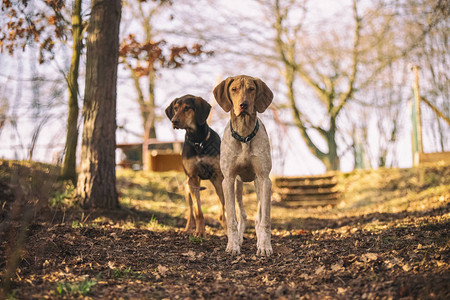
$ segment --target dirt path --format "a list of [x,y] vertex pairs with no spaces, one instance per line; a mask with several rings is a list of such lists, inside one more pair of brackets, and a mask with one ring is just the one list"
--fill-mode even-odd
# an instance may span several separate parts
[[[133,200],[127,198],[130,192],[123,188],[122,202],[124,209],[120,211],[85,213],[75,209],[52,211],[48,218],[41,217],[29,227],[26,245],[19,254],[18,267],[12,277],[11,292],[7,296],[12,299],[75,298],[98,299],[363,299],[450,299],[449,237],[450,223],[450,187],[446,181],[443,185],[437,182],[432,189],[412,191],[388,187],[382,191],[389,201],[374,202],[375,196],[370,194],[372,208],[358,206],[367,191],[360,191],[338,208],[286,209],[274,203],[273,210],[272,243],[275,254],[269,258],[256,257],[256,239],[253,224],[249,221],[241,256],[231,257],[225,253],[226,236],[211,217],[215,214],[214,205],[206,206],[208,236],[204,240],[183,234],[181,230],[184,224],[182,200],[177,198],[170,203],[161,191],[162,204],[156,201]],[[12,230],[0,244],[0,269],[3,277],[7,269],[7,259],[12,257],[10,250],[16,241],[13,234],[20,228],[12,226]],[[134,188],[145,190],[146,186],[126,183]],[[398,194],[398,202],[393,203],[394,194]],[[149,190],[156,191],[154,185]]]
[[[226,236],[212,235],[201,241],[172,230],[125,229],[106,224],[77,228],[71,225],[56,225],[49,228],[42,225],[35,225],[30,228],[30,237],[13,285],[16,299],[59,297],[60,293],[67,298],[81,296],[76,290],[84,281],[93,283],[86,297],[110,299],[162,298],[223,299],[278,298],[282,299],[311,298],[322,299],[326,297],[348,299],[403,298],[401,297],[448,299],[450,288],[450,273],[448,268],[449,248],[448,242],[450,219],[442,216],[449,213],[449,206],[442,209],[430,211],[419,216],[407,215],[374,215],[364,219],[358,218],[346,220],[347,225],[330,229],[324,222],[315,230],[273,231],[274,256],[270,258],[255,257],[255,234],[251,230],[246,233],[241,256],[231,257],[224,252]],[[373,223],[373,228],[366,229],[367,222]]]

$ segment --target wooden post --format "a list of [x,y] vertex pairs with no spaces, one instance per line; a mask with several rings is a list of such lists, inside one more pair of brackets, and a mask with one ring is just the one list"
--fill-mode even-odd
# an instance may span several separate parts
[[421,110],[420,105],[421,101],[419,86],[419,76],[418,71],[419,67],[415,64],[412,68],[415,78],[414,77],[413,87],[415,104],[416,122],[415,127],[416,125],[417,131],[417,138],[418,152],[414,154],[413,161],[414,159],[414,165],[418,165],[419,158],[419,154],[423,153],[422,133]]
[[[413,158],[417,164],[414,165],[419,166],[420,162],[420,157],[423,152],[422,133],[421,110],[421,99],[419,87],[419,76],[418,71],[419,67],[415,64],[412,68],[414,72],[415,77],[413,87],[415,99],[416,121],[417,135],[417,139],[418,151],[414,154],[417,156]],[[425,168],[418,168],[419,172],[418,176],[419,178],[419,186],[423,186],[424,182],[425,172]]]
[[418,160],[419,156],[418,156],[417,135],[417,126],[416,117],[415,102],[411,100],[408,101],[409,110],[411,113],[411,122],[412,126],[411,135],[411,144],[412,158],[413,166],[418,166]]

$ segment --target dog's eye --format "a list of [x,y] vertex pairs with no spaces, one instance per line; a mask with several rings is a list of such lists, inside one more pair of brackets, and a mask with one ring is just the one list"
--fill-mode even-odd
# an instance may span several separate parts
[[191,107],[185,106],[183,109],[184,112],[187,112],[190,108]]
[[236,87],[232,87],[231,89],[233,92],[237,91],[237,88]]
[[249,88],[250,91],[254,91],[255,89],[255,87],[251,86]]

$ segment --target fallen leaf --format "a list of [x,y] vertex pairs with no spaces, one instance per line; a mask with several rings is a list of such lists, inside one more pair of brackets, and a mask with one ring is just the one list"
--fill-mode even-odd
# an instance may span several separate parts
[[192,250],[187,251],[189,252],[183,253],[182,254],[183,256],[187,256],[189,260],[195,260],[196,258],[196,253]]
[[284,245],[282,246],[280,246],[277,250],[278,253],[282,255],[286,255],[290,254],[293,250],[293,249],[288,247]]
[[201,252],[197,255],[197,259],[200,260],[202,260],[204,256],[204,254],[205,253]]
[[398,258],[394,257],[393,258],[385,261],[383,262],[385,263],[387,268],[389,269],[395,266],[395,265],[399,265],[401,262],[402,261]]
[[159,274],[163,277],[166,276],[166,272],[167,273],[169,269],[167,267],[160,265],[158,265],[157,269]]
[[43,264],[44,269],[45,268],[49,266],[50,264],[51,263],[47,260],[46,259],[44,263]]
[[223,280],[222,275],[221,277],[221,273],[220,270],[216,276],[216,280]]
[[395,263],[392,262],[392,260],[387,260],[386,262],[385,260],[386,268],[389,269],[390,269],[395,266]]
[[320,266],[320,267],[316,269],[315,274],[318,275],[324,272],[325,271],[325,267],[324,266]]
[[410,271],[412,268],[409,264],[406,264],[402,266],[402,269],[406,272]]
[[365,253],[364,255],[363,253],[363,257],[362,255],[364,261],[371,261],[376,260],[378,259],[378,255],[374,253]]
[[436,260],[436,265],[439,267],[445,266],[446,264],[447,263],[439,260],[437,262]]
[[342,265],[343,264],[337,263],[335,265],[334,263],[331,267],[331,270],[334,272],[340,271],[340,270],[344,269]]
[[308,280],[310,277],[308,274],[304,273],[302,273],[299,277],[305,280]]
[[114,262],[110,261],[108,261],[107,266],[111,269],[115,269]]
[[239,262],[241,260],[241,256],[237,256],[236,259],[231,262],[231,264],[235,264]]

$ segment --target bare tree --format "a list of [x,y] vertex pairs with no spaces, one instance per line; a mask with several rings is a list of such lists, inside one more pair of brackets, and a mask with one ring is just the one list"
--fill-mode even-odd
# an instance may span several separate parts
[[190,46],[184,45],[179,46],[171,44],[164,40],[154,27],[154,18],[162,11],[170,9],[173,1],[167,0],[137,1],[129,1],[124,2],[133,19],[140,28],[141,34],[137,32],[130,33],[122,39],[120,47],[120,62],[129,70],[136,93],[142,120],[144,131],[144,139],[156,138],[156,117],[155,112],[156,104],[155,93],[157,82],[157,74],[163,69],[173,69],[180,68],[184,65],[196,61],[204,56],[213,54],[203,50],[201,44],[194,44]]
[[81,12],[82,0],[74,0],[72,12],[72,56],[70,68],[67,78],[67,82],[69,95],[68,104],[68,112],[67,129],[64,159],[61,172],[61,179],[70,179],[75,185],[77,176],[76,171],[76,154],[78,138],[78,119],[79,115],[78,98],[79,89],[78,82],[80,58],[82,50],[83,30],[84,30]]
[[[331,50],[325,58],[326,61],[320,61],[321,56],[308,57],[308,53],[302,50],[298,44],[301,39],[301,22],[289,28],[287,26],[292,3],[283,7],[279,0],[275,0],[273,7],[274,13],[273,25],[276,31],[275,42],[277,52],[284,68],[283,72],[287,89],[287,97],[292,111],[295,124],[298,128],[303,139],[312,153],[323,162],[327,170],[339,170],[340,164],[336,136],[338,129],[337,120],[340,113],[349,100],[353,97],[358,71],[358,66],[361,62],[360,55],[361,20],[357,0],[353,1],[352,9],[353,13],[353,41],[347,55],[345,52],[336,53],[340,50],[338,44],[331,48],[330,41],[326,41],[327,45],[320,45],[325,49]],[[322,105],[326,120],[323,125],[317,125],[299,108],[295,86],[298,77],[311,88]],[[327,144],[328,150],[324,151],[314,142],[309,129],[315,130]],[[342,61],[348,56],[348,62]]]
[[77,194],[82,203],[86,207],[114,208],[118,206],[118,196],[116,188],[115,161],[115,153],[116,141],[115,137],[116,125],[116,99],[117,69],[119,54],[119,29],[121,13],[121,0],[104,1],[100,0],[93,0],[91,6],[91,16],[88,27],[86,73],[86,85],[83,112],[84,121],[83,126],[81,160],[81,169],[78,177]]
[[2,97],[0,99],[0,133],[7,120],[7,113],[9,106],[9,104],[6,98]]
[[[60,42],[64,41],[70,28],[72,33],[72,58],[69,73],[65,74],[68,90],[68,112],[67,129],[64,159],[61,174],[61,179],[69,179],[76,183],[76,155],[78,135],[78,119],[79,115],[78,98],[78,77],[79,65],[82,48],[83,31],[84,29],[81,13],[82,0],[73,0],[71,24],[65,17],[68,13],[65,9],[65,5],[64,1],[53,0],[43,1],[38,1],[32,4],[27,1],[15,1],[5,0],[1,12],[6,14],[8,18],[8,22],[5,27],[0,30],[0,48],[3,52],[4,47],[11,55],[17,49],[24,49],[31,44],[36,44],[40,46],[39,51],[39,62],[43,63],[48,61],[54,59],[55,55],[54,51],[56,42]],[[32,139],[33,146],[30,150],[30,158],[40,130],[43,124],[40,124],[36,129]]]
[[[404,127],[403,121],[400,114],[405,111],[406,106],[405,95],[405,90],[407,90],[407,76],[408,74],[406,66],[401,61],[387,67],[373,82],[364,89],[364,94],[366,99],[361,99],[356,95],[348,109],[347,118],[352,119],[351,114],[361,116],[353,121],[352,127],[358,134],[351,136],[356,137],[361,146],[359,157],[368,157],[363,168],[376,167],[391,167],[396,165],[398,161],[396,155],[395,148]],[[370,124],[375,124],[371,128]]]
[[[405,33],[405,40],[409,43],[414,43],[415,47],[411,51],[408,56],[409,61],[419,66],[421,95],[441,113],[445,116],[450,117],[450,76],[448,71],[450,67],[450,46],[449,42],[450,22],[450,5],[448,1],[438,0],[413,0],[405,2],[403,5],[398,4],[396,10],[402,21],[401,26]],[[429,122],[424,122],[424,129],[431,133],[428,138],[434,135],[436,145],[433,151],[442,151],[449,150],[450,140],[448,133],[449,127],[438,114],[430,111],[424,116],[429,119]],[[431,145],[431,138],[427,144]]]

